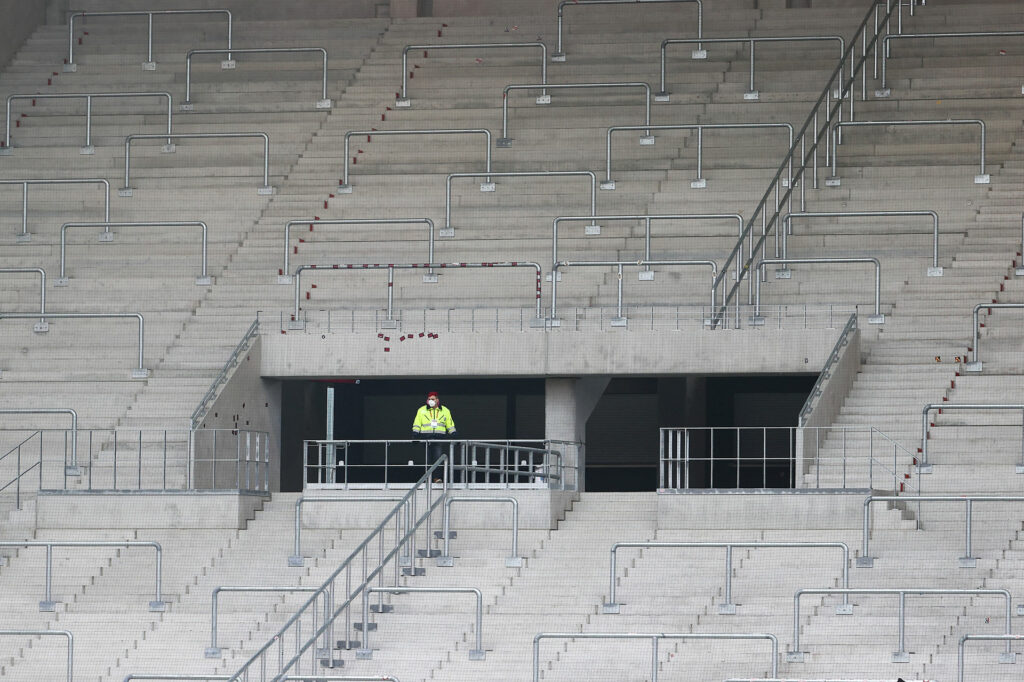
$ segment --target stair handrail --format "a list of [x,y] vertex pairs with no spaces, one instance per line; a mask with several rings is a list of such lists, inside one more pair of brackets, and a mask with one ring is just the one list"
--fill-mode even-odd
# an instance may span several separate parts
[[814,401],[821,395],[826,381],[831,378],[831,368],[838,363],[843,354],[842,349],[848,345],[850,336],[858,327],[858,316],[856,312],[851,315],[837,339],[825,362],[798,415],[798,425],[803,427],[814,408]]
[[73,634],[67,630],[0,630],[0,636],[56,636],[65,637],[67,641],[67,662],[66,666],[67,682],[73,682]]
[[209,405],[216,395],[219,387],[227,381],[229,373],[237,365],[238,359],[248,348],[251,340],[259,334],[259,321],[258,316],[250,325],[226,361],[221,370],[212,382],[210,387],[200,400],[198,405],[193,411],[190,419],[191,429],[194,431],[204,415]]
[[37,436],[40,436],[40,449],[42,446],[42,430],[37,430],[12,448],[6,453],[0,456],[0,462],[13,453],[16,453],[15,477],[0,487],[0,492],[2,492],[12,485],[15,485],[15,510],[21,510],[21,478],[39,466],[41,475],[42,453],[40,452],[38,460],[23,471],[21,468],[21,450],[29,441]]
[[[72,408],[0,408],[0,415],[51,414],[68,414],[71,420],[71,460],[68,466],[77,469],[78,465],[77,458],[78,424],[78,415],[76,410]],[[7,315],[6,313],[0,313],[0,319]]]

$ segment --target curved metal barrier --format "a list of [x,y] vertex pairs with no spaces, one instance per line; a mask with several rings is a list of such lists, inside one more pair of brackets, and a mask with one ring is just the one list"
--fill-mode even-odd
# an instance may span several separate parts
[[[679,2],[695,3],[697,7],[697,38],[703,37],[703,5],[701,0],[564,0],[558,4],[557,15],[558,39],[556,52],[552,56],[552,61],[564,62],[566,57],[562,44],[564,6],[578,6],[624,4],[635,6],[639,4],[657,4]],[[692,54],[693,59],[706,59],[706,53],[698,43],[696,50]]]
[[1024,309],[1024,303],[996,303],[978,304],[974,306],[972,315],[973,327],[973,346],[967,350],[972,351],[972,361],[965,363],[963,368],[967,372],[981,372],[983,368],[983,364],[980,356],[980,327],[982,326],[979,319],[979,314],[982,309],[989,309],[989,314],[991,314],[991,309]]
[[189,50],[186,56],[186,89],[185,100],[180,106],[180,110],[184,112],[194,111],[194,103],[191,98],[191,68],[193,55],[220,54],[227,54],[229,61],[232,53],[260,54],[267,53],[294,53],[317,52],[322,53],[322,68],[321,99],[315,103],[315,109],[330,109],[333,105],[327,94],[328,53],[324,47],[276,47],[274,48],[249,48],[230,50],[232,49],[195,49]]
[[[880,309],[881,271],[880,261],[873,257],[859,257],[855,258],[797,258],[763,259],[757,265],[757,276],[755,276],[755,291],[754,312],[749,322],[755,326],[764,324],[765,320],[760,313],[760,301],[761,283],[765,276],[765,269],[767,265],[810,264],[859,264],[870,263],[875,266],[874,291],[874,313],[868,317],[869,324],[884,324],[885,318]],[[791,279],[791,272],[788,268],[776,271],[776,279]]]
[[[71,426],[70,431],[71,437],[70,462],[65,464],[66,475],[76,476],[80,474],[77,459],[78,421],[78,416],[77,411],[71,408],[0,408],[0,415],[8,414],[12,415],[41,414],[66,414],[70,416],[71,420]],[[0,317],[4,314],[0,312]]]
[[71,632],[67,630],[0,630],[0,637],[7,636],[58,636],[66,638],[68,647],[67,652],[66,677],[67,682],[73,682],[73,636]]
[[67,179],[18,179],[0,180],[0,185],[21,185],[23,189],[22,204],[22,232],[16,236],[16,243],[26,243],[31,241],[31,235],[27,230],[28,202],[28,185],[93,184],[102,184],[104,189],[104,221],[110,221],[110,188],[109,181],[104,178],[71,178]]
[[[408,54],[410,50],[424,50],[424,58],[426,58],[429,50],[470,49],[509,48],[534,48],[539,47],[541,51],[541,82],[547,84],[547,48],[543,42],[516,42],[514,43],[490,43],[456,44],[408,45],[403,48],[402,57],[402,64],[403,76],[400,96],[396,97],[395,106],[400,108],[405,107],[411,107],[411,100],[407,94],[407,80],[412,78],[413,72],[408,71]],[[542,92],[542,97],[546,96]]]
[[459,496],[446,499],[443,517],[443,528],[441,532],[444,546],[443,552],[437,559],[437,567],[454,567],[454,559],[450,551],[450,540],[456,538],[456,533],[450,530],[451,505],[456,502],[470,503],[510,503],[512,508],[511,519],[512,530],[511,553],[505,560],[505,567],[517,568],[523,566],[523,558],[518,553],[519,505],[518,500],[513,497],[473,497]]
[[[954,32],[944,33],[904,34],[886,36],[883,40],[884,51],[883,51],[880,89],[874,92],[876,98],[885,98],[890,96],[891,90],[887,85],[887,60],[891,58],[890,41],[900,39],[938,39],[951,38],[958,39],[980,37],[1019,37],[1024,36],[1024,31],[994,31],[990,32],[968,32],[958,33]],[[1024,93],[1024,85],[1021,92]]]
[[46,296],[46,274],[44,268],[0,268],[0,274],[28,274],[35,273],[40,275],[40,320],[33,326],[33,331],[37,333],[44,333],[48,331],[48,324],[45,318]]
[[478,588],[472,587],[368,587],[362,591],[362,609],[363,619],[361,623],[355,623],[355,628],[362,631],[362,645],[356,652],[356,659],[372,659],[373,652],[369,644],[369,631],[373,630],[376,624],[369,621],[369,599],[371,593],[398,595],[407,594],[451,594],[466,593],[475,595],[475,648],[469,650],[468,655],[469,660],[474,661],[485,660],[486,653],[482,645],[482,592]]
[[[944,410],[997,411],[1019,411],[1024,413],[1024,404],[1000,404],[994,403],[988,404],[946,403],[926,404],[922,411],[922,427],[921,446],[918,450],[921,454],[921,460],[919,464],[922,473],[932,473],[932,467],[928,455],[928,442],[930,438],[929,428],[936,424],[930,423],[928,415],[931,411],[936,410],[941,414]],[[1022,425],[1021,460],[1016,469],[1016,474],[1024,474],[1024,425]]]

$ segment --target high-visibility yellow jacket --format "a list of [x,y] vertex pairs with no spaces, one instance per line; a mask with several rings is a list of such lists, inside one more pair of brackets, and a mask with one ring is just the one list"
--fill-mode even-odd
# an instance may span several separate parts
[[450,435],[455,433],[456,429],[451,413],[447,407],[441,406],[432,408],[424,404],[417,411],[411,430],[416,434],[445,434]]

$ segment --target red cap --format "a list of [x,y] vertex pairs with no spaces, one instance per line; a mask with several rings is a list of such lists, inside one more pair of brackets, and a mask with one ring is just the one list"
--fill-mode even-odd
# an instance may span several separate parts
[[432,391],[427,394],[428,399],[432,397],[434,398],[438,398],[438,394],[436,391]]

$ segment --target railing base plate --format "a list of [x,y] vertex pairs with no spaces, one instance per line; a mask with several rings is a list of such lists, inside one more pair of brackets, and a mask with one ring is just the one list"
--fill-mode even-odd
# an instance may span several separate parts
[[671,100],[670,93],[666,91],[662,91],[654,94],[654,102],[670,102]]
[[1016,653],[1012,652],[1008,653],[1004,652],[999,655],[998,660],[998,664],[1016,664]]
[[257,192],[258,195],[273,195],[275,190],[274,186],[266,186],[258,187]]
[[610,326],[615,327],[626,327],[628,322],[626,317],[616,317],[611,319]]
[[977,568],[977,559],[974,557],[961,557],[958,559],[958,563],[961,568]]
[[929,463],[922,463],[918,465],[918,472],[923,475],[928,475],[933,473],[933,465]]
[[297,556],[293,555],[288,557],[288,561],[287,565],[290,567],[300,567],[304,566],[304,556]]
[[724,603],[719,605],[718,610],[718,615],[736,615],[737,611],[737,607],[736,604],[730,604]]
[[1024,605],[1020,604],[1018,604],[1016,608],[1016,615],[1020,616],[1024,616]]
[[339,184],[336,189],[336,193],[343,194],[351,194],[353,190],[351,185],[346,183],[347,184]]
[[408,567],[402,569],[402,575],[411,576],[421,576],[425,575],[426,571],[425,567]]
[[620,603],[605,603],[602,607],[602,614],[620,614]]
[[855,565],[858,568],[873,568],[874,558],[869,556],[862,556],[856,558]]
[[441,567],[454,567],[454,557],[450,556],[439,556],[436,561],[436,566]]
[[344,667],[344,660],[340,659],[333,659],[325,653],[323,656],[318,653],[317,658],[318,658],[320,667],[326,669],[339,668]]
[[764,326],[766,319],[762,316],[753,316],[747,319],[750,326]]
[[396,98],[395,103],[395,108],[407,108],[411,107],[411,100],[408,98]]
[[494,182],[485,182],[480,184],[480,192],[496,192],[496,186]]
[[176,144],[166,144],[161,147],[161,153],[176,153]]
[[56,612],[56,601],[39,601],[39,612]]
[[73,465],[65,466],[65,476],[71,476],[76,477],[82,475],[81,468]]
[[942,265],[937,267],[928,267],[927,272],[927,277],[942,277],[944,272]]
[[976,362],[969,362],[964,364],[964,370],[967,372],[981,372],[984,364],[980,361]]
[[825,179],[824,183],[826,187],[837,187],[841,186],[841,177],[831,177]]
[[649,271],[640,271],[638,274],[638,281],[655,281],[655,271],[651,270]]
[[792,279],[792,270],[789,268],[782,268],[775,270],[775,279]]
[[293,283],[293,277],[290,275],[278,275],[277,280],[278,285],[289,285]]
[[98,241],[102,243],[106,243],[113,242],[115,233],[110,231],[105,231],[100,233],[98,237]]
[[418,556],[424,558],[435,558],[441,556],[441,549],[420,549],[416,551]]
[[615,190],[616,184],[614,180],[606,180],[599,183],[599,188],[602,190]]
[[12,147],[6,146],[2,147],[0,147],[0,155],[4,156],[11,155],[12,153]]
[[566,57],[565,53],[553,53],[551,57],[551,62],[566,62]]
[[531,318],[528,326],[531,328],[546,328],[546,320],[543,318]]
[[707,183],[706,178],[699,178],[690,182],[690,187],[693,189],[703,189],[707,187]]
[[601,234],[601,226],[597,224],[585,225],[584,232],[585,236],[592,236]]
[[545,94],[537,97],[535,101],[536,105],[547,105],[551,103],[551,98],[549,94]]
[[17,243],[27,243],[31,242],[31,233],[25,233],[23,234],[17,234],[15,241]]
[[56,287],[67,287],[69,284],[69,278],[65,277],[61,277],[56,279],[53,286]]
[[33,333],[47,333],[49,328],[47,322],[36,322],[33,327]]
[[[363,622],[353,622],[353,629],[361,632],[363,631]],[[368,624],[368,631],[373,631],[377,630],[377,623],[372,623],[372,622]]]
[[[562,281],[562,274],[559,270],[556,274],[556,280],[560,282]],[[552,273],[549,272],[545,277],[545,281],[549,282],[552,281]]]
[[86,145],[81,147],[79,151],[80,155],[95,155],[95,145]]
[[179,104],[179,112],[190,112],[194,111],[194,106],[191,101],[187,101]]
[[208,276],[202,276],[195,279],[195,284],[198,286],[205,286],[212,285],[212,277]]
[[236,61],[232,59],[228,60],[221,60],[221,70],[231,70],[236,68]]
[[840,604],[835,607],[835,615],[853,615],[853,604]]
[[305,326],[304,322],[300,320],[289,320],[287,327],[288,330],[304,330]]
[[655,145],[655,136],[651,135],[647,135],[639,137],[639,144],[643,146],[650,146]]
[[445,238],[449,238],[454,237],[454,228],[448,227],[450,228],[441,228],[439,231],[439,237]]
[[786,652],[786,661],[792,663],[803,663],[805,659],[804,652]]
[[885,323],[885,314],[880,314],[878,315],[869,315],[868,320],[869,324],[874,324],[879,325]]
[[1015,468],[1015,473],[1018,474],[1024,474],[1024,465],[1016,465]]
[[157,62],[153,61],[149,62],[142,62],[142,69],[146,71],[155,71],[157,68]]
[[546,326],[552,328],[561,328],[561,318],[546,318]]
[[990,179],[990,174],[980,174],[975,176],[974,181],[975,184],[990,184],[991,180]]
[[469,660],[480,661],[485,660],[486,656],[486,652],[483,650],[470,650],[468,656]]
[[139,368],[131,370],[131,379],[144,379],[150,377],[150,371],[147,369],[137,369]]
[[423,283],[438,283],[439,279],[439,275],[435,273],[433,274],[425,274],[422,279]]
[[1015,270],[1015,276],[1024,276],[1024,267],[1016,267]]
[[72,73],[77,72],[77,64],[71,63],[67,63],[63,65],[63,73]]
[[332,100],[328,98],[329,99],[323,99],[317,100],[315,105],[315,109],[321,110],[330,109],[332,108]]
[[885,88],[883,89],[876,89],[874,92],[874,96],[877,98],[888,98],[891,94],[891,88]]
[[166,602],[162,601],[154,601],[149,601],[149,605],[148,607],[150,612],[166,612]]
[[691,52],[691,59],[700,60],[707,59],[707,49],[698,49]]
[[507,148],[512,146],[513,138],[499,138],[496,143],[496,147],[501,148]]
[[[444,538],[444,531],[434,531],[434,537],[443,540]],[[457,531],[451,530],[448,533],[449,539],[457,539],[458,536]]]
[[356,652],[356,656],[355,656],[357,660],[372,660],[372,649],[357,649]]
[[340,650],[348,650],[361,648],[362,644],[361,640],[337,640],[335,643],[335,649]]
[[505,560],[505,567],[510,568],[521,568],[523,565],[523,557],[516,556],[514,557],[507,557]]
[[743,94],[743,99],[749,101],[755,101],[759,100],[759,91],[750,91]]
[[[394,606],[390,604],[374,604],[369,606],[369,611],[376,613],[389,613],[394,611]],[[371,623],[371,630],[376,629],[376,623]]]
[[129,198],[133,196],[133,188],[130,187],[118,188],[118,197]]
[[902,651],[896,651],[898,652],[893,652],[891,660],[894,663],[910,663],[910,656],[908,652]]
[[380,320],[380,327],[383,329],[398,329],[398,320],[390,319]]
[[204,657],[210,659],[221,659],[221,649],[218,647],[207,647],[204,651]]

